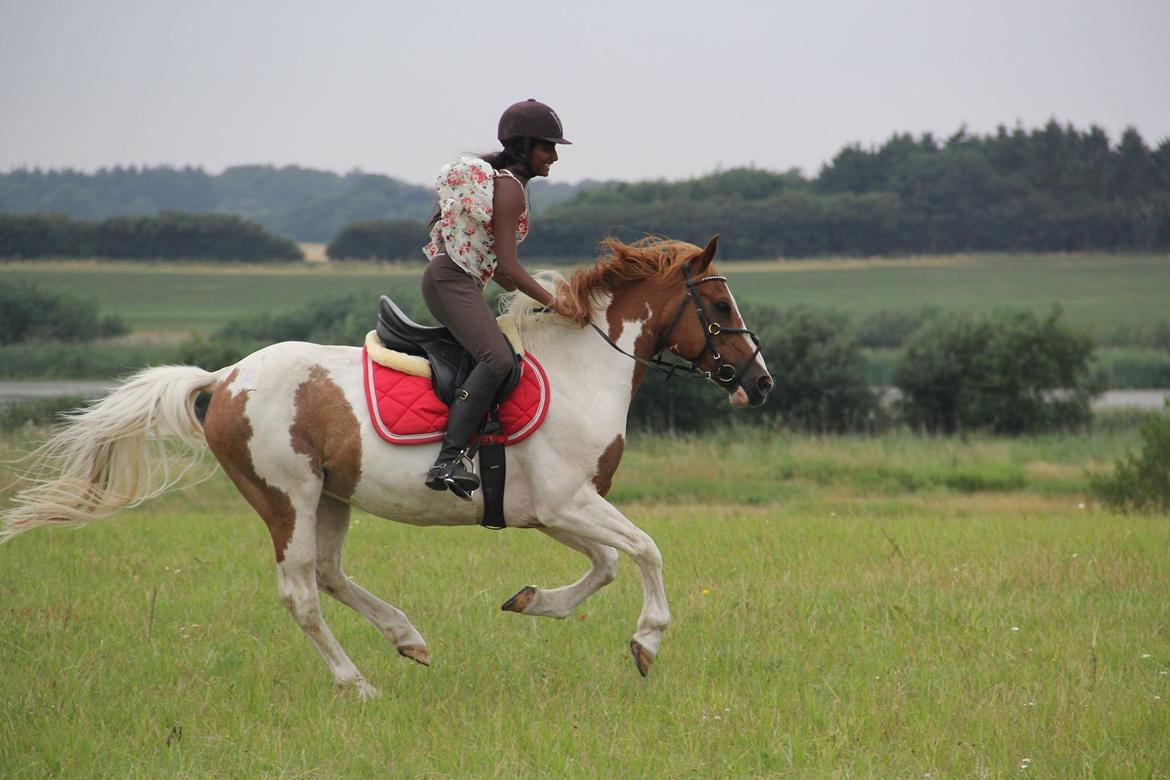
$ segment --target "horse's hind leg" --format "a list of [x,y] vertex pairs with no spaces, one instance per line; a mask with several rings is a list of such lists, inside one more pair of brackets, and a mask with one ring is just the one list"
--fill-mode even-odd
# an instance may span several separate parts
[[300,497],[290,496],[295,513],[291,536],[277,565],[280,598],[329,667],[336,685],[341,688],[354,687],[363,699],[377,695],[378,691],[366,681],[333,635],[323,618],[318,594],[316,573],[317,561],[317,507],[320,495],[319,481],[314,495]]
[[317,513],[317,548],[316,577],[318,588],[356,611],[376,626],[394,644],[399,654],[429,667],[430,659],[425,641],[402,611],[384,602],[355,583],[343,572],[341,561],[341,551],[350,522],[350,505],[340,500],[326,495],[321,498]]
[[613,581],[617,571],[618,551],[612,547],[587,540],[567,530],[547,527],[539,529],[549,536],[588,557],[592,564],[590,570],[573,584],[548,590],[530,586],[524,588],[502,605],[501,610],[532,615],[565,618],[578,606],[602,587]]

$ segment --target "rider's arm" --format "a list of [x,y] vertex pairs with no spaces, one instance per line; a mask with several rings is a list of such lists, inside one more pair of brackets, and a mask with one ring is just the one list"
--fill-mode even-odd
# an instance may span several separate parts
[[493,199],[493,228],[497,261],[497,267],[493,278],[500,286],[509,291],[518,289],[545,306],[552,306],[554,295],[537,282],[519,263],[517,252],[516,231],[519,220],[526,207],[523,189],[519,182],[507,176],[500,176],[495,183]]

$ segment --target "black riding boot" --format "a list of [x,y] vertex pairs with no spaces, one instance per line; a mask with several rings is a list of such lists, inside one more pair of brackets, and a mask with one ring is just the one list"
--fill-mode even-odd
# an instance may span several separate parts
[[439,491],[447,489],[463,500],[470,501],[472,492],[480,487],[480,479],[470,468],[471,462],[467,455],[469,440],[479,429],[499,387],[487,365],[480,364],[473,369],[450,408],[447,427],[438,457],[428,473],[425,484],[431,489]]

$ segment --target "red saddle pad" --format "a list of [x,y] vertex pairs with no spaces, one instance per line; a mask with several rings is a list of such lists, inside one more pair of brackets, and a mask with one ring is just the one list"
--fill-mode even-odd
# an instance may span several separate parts
[[[411,375],[374,363],[364,348],[362,354],[365,395],[374,428],[383,439],[395,444],[423,444],[441,441],[447,422],[448,408],[433,391],[430,379]],[[526,352],[521,357],[521,378],[515,390],[501,403],[499,414],[504,433],[503,444],[514,444],[528,437],[541,425],[548,411],[550,393],[547,378],[541,366],[532,355]]]

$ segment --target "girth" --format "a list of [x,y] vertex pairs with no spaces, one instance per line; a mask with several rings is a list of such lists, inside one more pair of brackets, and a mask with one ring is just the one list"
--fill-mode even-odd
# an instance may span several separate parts
[[[376,332],[387,348],[408,354],[424,356],[431,366],[433,388],[439,399],[449,406],[454,402],[456,392],[464,383],[476,363],[475,359],[454,337],[446,327],[432,327],[420,325],[407,316],[387,295],[380,298],[380,308]],[[519,359],[509,342],[513,362],[511,371],[496,396],[497,403],[513,391],[520,380]]]

